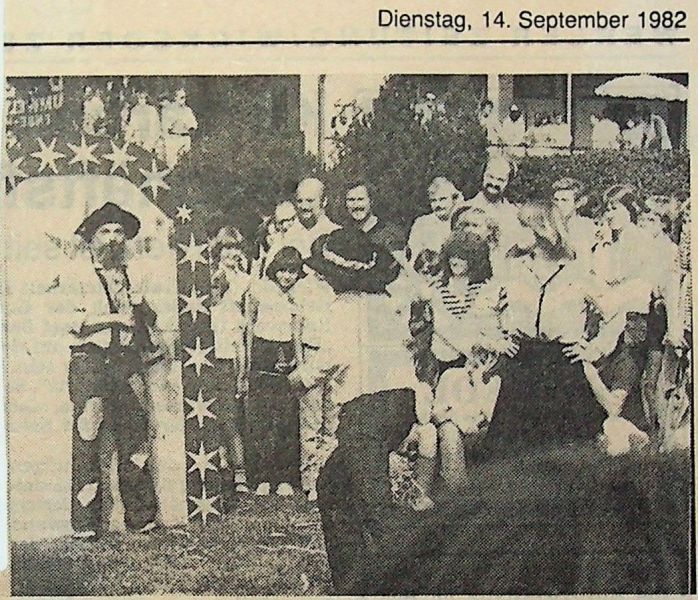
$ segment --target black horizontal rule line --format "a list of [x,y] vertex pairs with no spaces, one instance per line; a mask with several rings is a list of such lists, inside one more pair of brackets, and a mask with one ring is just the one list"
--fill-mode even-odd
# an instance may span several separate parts
[[653,43],[690,43],[690,37],[677,37],[671,38],[661,37],[659,38],[572,38],[548,39],[437,39],[433,40],[413,39],[386,39],[364,40],[355,39],[343,40],[190,40],[174,41],[170,40],[156,41],[79,41],[75,42],[63,41],[5,42],[3,47],[63,47],[138,46],[281,46],[304,45],[346,45],[350,46],[367,45],[493,45],[516,44],[549,44],[630,43],[634,44]]

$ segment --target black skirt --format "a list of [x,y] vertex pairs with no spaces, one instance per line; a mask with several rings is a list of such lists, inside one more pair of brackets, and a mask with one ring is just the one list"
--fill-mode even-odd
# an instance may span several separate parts
[[513,453],[527,447],[593,439],[601,430],[606,414],[594,397],[580,363],[571,364],[562,352],[562,343],[523,339],[516,357],[502,362],[500,373],[501,385],[497,402],[482,449],[484,455]]

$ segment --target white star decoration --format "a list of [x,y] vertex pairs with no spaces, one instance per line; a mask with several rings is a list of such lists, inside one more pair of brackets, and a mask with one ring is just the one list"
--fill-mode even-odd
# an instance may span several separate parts
[[192,459],[193,463],[188,470],[188,473],[198,471],[202,482],[203,483],[205,479],[205,474],[207,470],[217,471],[219,469],[210,461],[218,452],[218,448],[212,452],[206,452],[203,443],[201,441],[198,453],[191,452],[187,451],[187,455]]
[[201,348],[201,342],[199,337],[196,338],[195,348],[184,347],[184,349],[191,357],[184,363],[184,367],[192,365],[194,366],[198,377],[200,375],[202,366],[213,366],[211,362],[207,358],[207,354],[213,350],[213,347]]
[[195,323],[198,313],[209,314],[208,308],[204,305],[204,301],[208,298],[208,295],[198,295],[198,291],[194,285],[192,285],[191,294],[188,296],[179,293],[179,297],[185,302],[185,307],[179,312],[182,314],[189,312],[192,318],[192,322]]
[[54,137],[48,145],[46,145],[42,138],[36,138],[40,148],[39,151],[32,153],[31,156],[40,160],[40,165],[38,169],[38,173],[42,173],[47,167],[51,169],[55,175],[59,173],[55,161],[66,156],[54,149],[58,139]]
[[13,161],[4,153],[2,155],[2,172],[4,176],[11,183],[12,188],[16,187],[16,178],[27,178],[28,176],[21,168],[21,164],[25,158],[19,157]]
[[122,169],[127,178],[129,176],[128,167],[129,162],[137,160],[135,156],[128,154],[128,150],[129,142],[126,142],[122,148],[118,147],[112,140],[110,140],[112,152],[103,155],[104,158],[112,162],[110,169],[109,174],[114,174],[118,169]]
[[197,245],[193,233],[190,236],[190,241],[188,245],[178,244],[179,248],[184,251],[184,256],[180,259],[179,264],[189,262],[191,267],[191,271],[194,272],[196,268],[196,264],[200,262],[205,265],[207,261],[203,258],[203,252],[206,248],[207,244],[203,244]]
[[186,222],[191,221],[192,215],[192,209],[188,207],[186,203],[177,207],[177,211],[176,218],[180,219],[182,224]]
[[203,485],[202,492],[202,497],[198,498],[190,495],[188,499],[195,503],[196,507],[192,513],[190,513],[189,518],[191,519],[200,513],[204,524],[206,526],[207,517],[212,514],[215,515],[220,515],[219,511],[213,506],[214,502],[218,499],[218,496],[207,497],[206,489]]
[[169,168],[162,171],[158,171],[155,159],[153,159],[152,162],[151,171],[139,168],[140,173],[145,177],[145,181],[139,186],[142,189],[149,187],[154,200],[156,201],[158,189],[161,188],[165,190],[169,190],[169,185],[165,183],[164,178],[170,172]]
[[80,146],[68,143],[67,146],[72,150],[74,154],[73,158],[69,162],[69,164],[79,163],[82,165],[83,173],[87,175],[89,163],[93,161],[96,165],[100,163],[99,159],[96,158],[94,154],[95,149],[98,147],[98,143],[87,145],[84,135],[82,134]]
[[196,400],[185,398],[185,402],[193,409],[186,417],[186,419],[197,418],[199,429],[203,428],[205,422],[205,418],[217,419],[217,416],[209,410],[209,406],[215,402],[217,398],[212,398],[209,400],[204,400],[203,395],[201,390],[199,390]]

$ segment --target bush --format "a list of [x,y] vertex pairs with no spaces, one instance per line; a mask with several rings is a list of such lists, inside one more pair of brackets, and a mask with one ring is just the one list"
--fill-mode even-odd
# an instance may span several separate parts
[[[374,208],[378,214],[401,223],[408,228],[416,217],[427,212],[426,188],[433,177],[440,175],[450,178],[468,199],[478,191],[486,155],[486,138],[477,120],[477,112],[480,90],[476,76],[391,76],[382,87],[370,118],[356,121],[342,141],[339,162],[327,175],[332,202],[331,213],[334,219],[344,219],[343,199],[347,186],[363,176],[374,186]],[[575,177],[584,183],[592,203],[598,202],[606,188],[617,183],[632,183],[648,194],[674,195],[686,200],[690,190],[688,153],[666,152],[588,150],[577,154],[520,158],[516,175],[511,182],[507,194],[512,201],[519,203],[547,196],[551,193],[551,183],[564,176]],[[415,116],[413,105],[423,91],[437,90],[445,108],[444,116],[422,125]]]
[[550,195],[552,182],[566,176],[577,178],[587,186],[586,193],[593,204],[600,200],[605,189],[614,184],[630,183],[638,187],[643,194],[673,195],[682,200],[688,198],[690,191],[689,166],[689,157],[687,153],[665,152],[658,152],[599,150],[590,150],[570,156],[527,157],[521,159],[517,175],[509,186],[508,195],[511,200],[521,203]]
[[168,183],[180,198],[179,202],[186,202],[191,206],[203,206],[208,214],[205,222],[209,234],[224,225],[236,226],[248,239],[252,239],[263,215],[270,214],[275,204],[282,198],[291,198],[298,180],[306,174],[317,169],[317,163],[313,158],[303,154],[302,144],[297,136],[287,138],[257,130],[238,129],[233,135],[226,126],[204,136],[183,159],[168,179]]

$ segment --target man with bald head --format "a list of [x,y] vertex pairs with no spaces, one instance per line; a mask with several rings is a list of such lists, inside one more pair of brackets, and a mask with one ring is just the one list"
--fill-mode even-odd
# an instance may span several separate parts
[[413,264],[419,254],[425,250],[440,252],[442,244],[450,234],[450,225],[451,217],[455,209],[462,204],[463,198],[462,194],[451,181],[444,177],[435,177],[427,188],[427,193],[431,209],[430,213],[419,217],[414,221],[409,235],[408,246],[410,253],[410,260]]
[[323,182],[316,178],[305,178],[298,184],[294,200],[297,216],[297,221],[289,229],[283,237],[283,245],[296,247],[304,258],[310,257],[310,247],[315,240],[322,235],[340,228],[328,218],[325,213],[326,201]]

